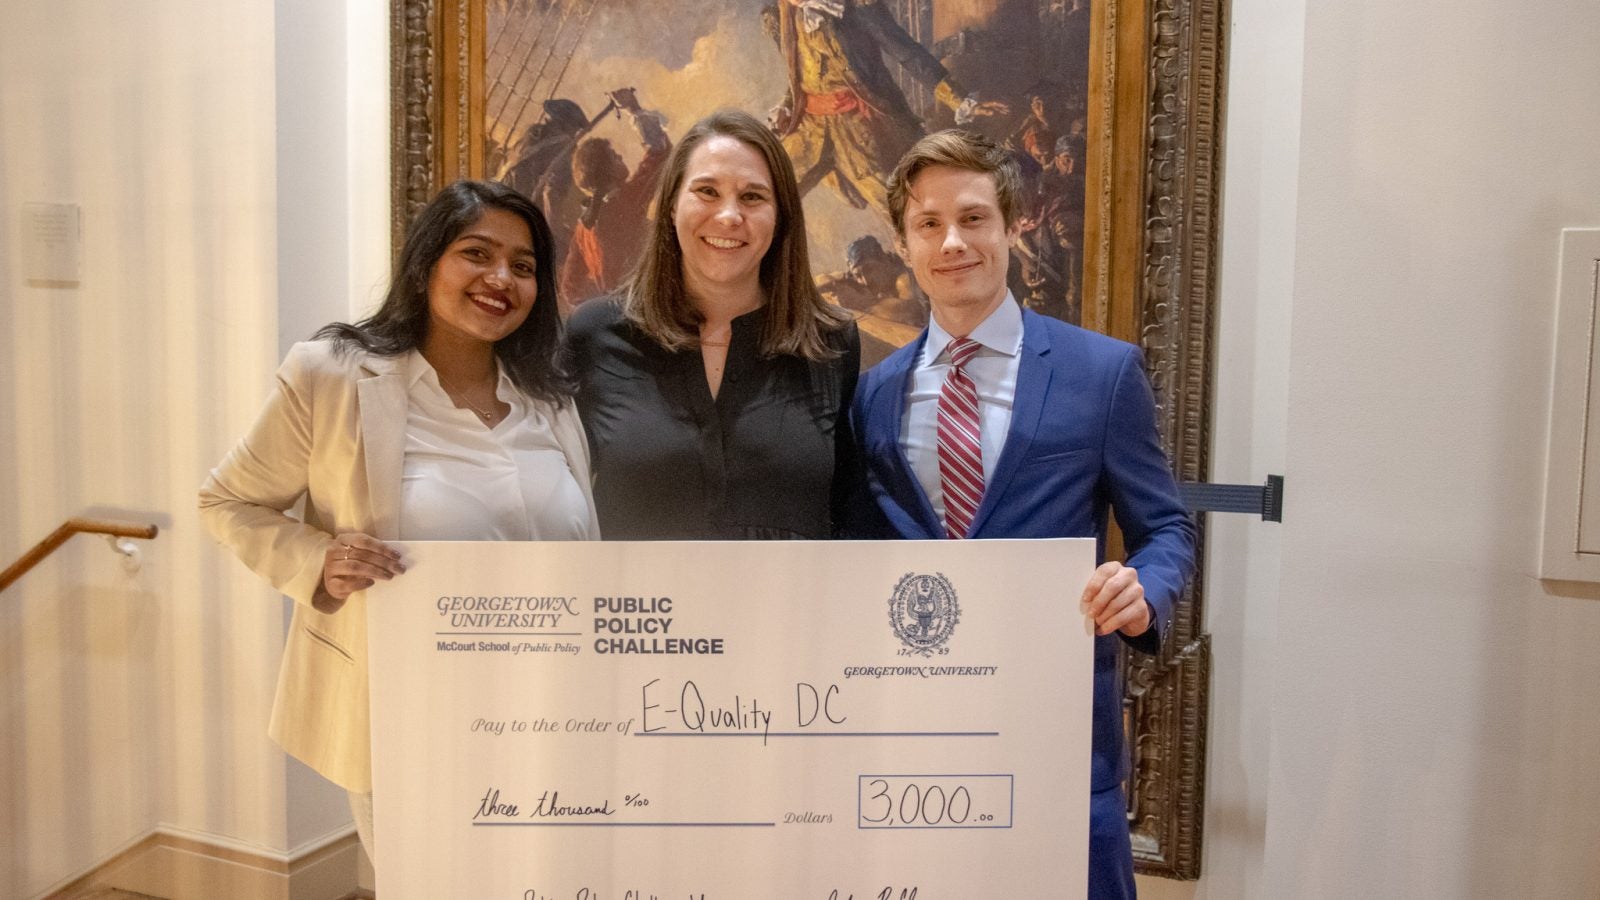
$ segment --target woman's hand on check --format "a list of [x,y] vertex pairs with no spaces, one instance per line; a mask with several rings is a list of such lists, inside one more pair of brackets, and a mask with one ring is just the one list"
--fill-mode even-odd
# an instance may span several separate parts
[[355,592],[370,587],[379,580],[389,580],[405,571],[398,552],[379,540],[367,534],[356,532],[337,535],[334,543],[326,549],[322,578],[322,589],[334,600],[342,601]]

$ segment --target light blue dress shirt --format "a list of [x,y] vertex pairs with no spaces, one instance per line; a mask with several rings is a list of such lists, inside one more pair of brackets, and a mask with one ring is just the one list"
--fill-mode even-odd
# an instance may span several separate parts
[[[982,346],[965,368],[975,384],[978,397],[980,439],[985,483],[990,482],[1009,429],[1016,390],[1023,327],[1020,307],[1008,292],[1006,299],[967,336]],[[947,346],[954,338],[931,319],[926,340],[912,377],[900,434],[901,446],[914,473],[941,522],[945,516],[937,449],[937,409],[942,388],[952,365]]]

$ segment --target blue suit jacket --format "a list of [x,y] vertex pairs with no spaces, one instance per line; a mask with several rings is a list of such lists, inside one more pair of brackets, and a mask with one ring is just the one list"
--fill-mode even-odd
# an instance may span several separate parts
[[[1154,616],[1152,629],[1126,642],[1142,652],[1155,653],[1171,625],[1174,607],[1194,566],[1196,529],[1179,495],[1158,435],[1153,398],[1137,347],[1024,310],[1022,347],[1010,430],[974,520],[973,538],[1096,537],[1098,559],[1103,560],[1108,509],[1114,511],[1128,550],[1126,564],[1137,569]],[[942,539],[943,530],[899,443],[911,375],[926,340],[927,331],[862,377],[852,409],[852,421],[862,448],[863,496],[850,527],[856,537]],[[1121,713],[1122,689],[1116,636],[1096,637],[1091,790],[1111,788],[1127,776]],[[1064,585],[1063,597],[1076,602],[1082,585]]]

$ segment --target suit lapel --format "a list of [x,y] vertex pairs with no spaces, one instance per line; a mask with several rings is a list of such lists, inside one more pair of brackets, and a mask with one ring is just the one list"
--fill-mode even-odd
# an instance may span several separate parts
[[902,428],[912,375],[921,356],[928,332],[925,328],[915,341],[885,361],[885,377],[879,381],[875,395],[869,399],[871,410],[869,421],[879,422],[886,437],[886,452],[882,455],[894,483],[903,486],[898,493],[909,498],[908,509],[925,530],[927,539],[938,539],[944,537],[944,530],[921,483],[912,470],[901,441]]
[[978,535],[992,512],[1000,503],[1019,467],[1029,454],[1032,442],[1040,423],[1053,373],[1047,357],[1050,349],[1048,334],[1034,321],[1038,314],[1023,310],[1023,334],[1011,420],[1004,445],[971,526],[971,534]]
[[405,355],[394,357],[370,357],[362,363],[369,375],[358,382],[359,417],[372,520],[370,524],[374,536],[384,540],[397,540],[408,394],[405,376]]

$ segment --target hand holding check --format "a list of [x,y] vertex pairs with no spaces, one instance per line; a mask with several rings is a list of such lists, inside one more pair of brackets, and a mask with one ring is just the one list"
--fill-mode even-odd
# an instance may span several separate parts
[[353,592],[371,587],[378,579],[386,581],[405,571],[399,553],[374,537],[359,532],[339,534],[325,552],[321,590],[334,600],[343,601]]
[[1096,634],[1106,635],[1118,630],[1131,637],[1140,635],[1148,629],[1152,620],[1152,612],[1145,599],[1143,587],[1139,582],[1137,570],[1114,561],[1108,561],[1095,570],[1083,592],[1080,601],[1086,614],[1096,623]]

